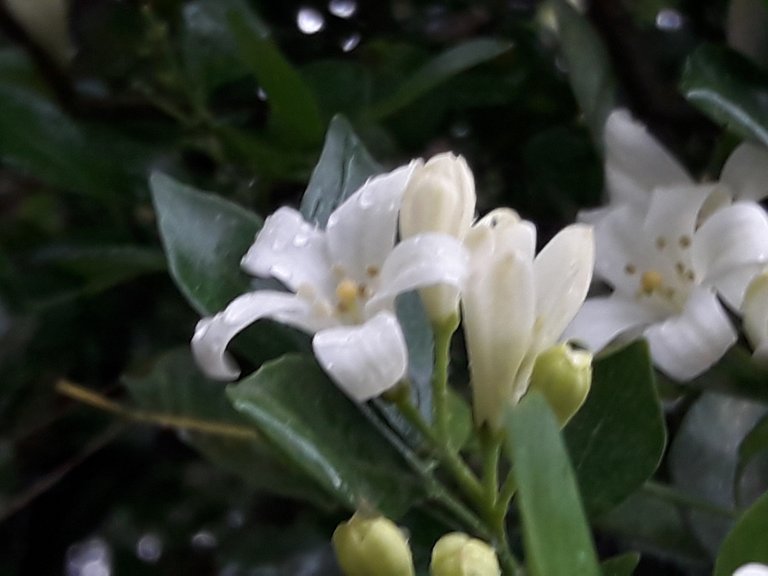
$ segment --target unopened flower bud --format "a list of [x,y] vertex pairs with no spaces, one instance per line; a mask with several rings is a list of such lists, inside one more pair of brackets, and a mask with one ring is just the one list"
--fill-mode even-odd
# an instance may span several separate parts
[[350,520],[339,525],[332,536],[333,545],[339,565],[346,576],[413,576],[414,570],[411,551],[403,532],[390,520],[382,516],[368,517],[357,512]]
[[497,557],[493,548],[486,543],[462,533],[451,533],[442,537],[433,547],[430,569],[431,576],[500,576],[501,573]]
[[590,389],[592,376],[591,367],[592,356],[589,352],[574,350],[567,344],[559,344],[544,351],[536,359],[531,377],[530,390],[536,390],[544,395],[561,425],[563,427],[578,410],[584,402]]
[[[404,193],[400,211],[400,235],[405,238],[428,232],[444,233],[462,241],[469,229],[474,215],[476,200],[474,181],[472,173],[463,157],[445,153],[433,157],[422,166],[416,168]],[[420,293],[430,320],[434,323],[439,323],[456,313],[458,306],[458,292],[454,287],[436,286],[422,289]]]

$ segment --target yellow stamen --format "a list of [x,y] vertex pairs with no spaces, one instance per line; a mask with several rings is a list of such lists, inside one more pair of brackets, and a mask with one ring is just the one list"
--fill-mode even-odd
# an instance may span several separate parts
[[354,281],[347,278],[338,283],[336,290],[336,296],[338,301],[338,305],[341,310],[348,310],[353,307],[359,294],[359,285]]
[[649,295],[660,288],[663,284],[663,276],[657,270],[649,270],[642,273],[640,281],[641,291],[645,294]]

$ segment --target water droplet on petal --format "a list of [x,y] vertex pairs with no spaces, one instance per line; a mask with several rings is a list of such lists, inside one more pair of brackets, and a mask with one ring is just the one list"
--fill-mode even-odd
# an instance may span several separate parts
[[294,236],[292,241],[292,245],[297,248],[301,248],[306,246],[309,242],[309,236],[306,232],[300,231]]
[[281,264],[277,263],[272,265],[269,269],[270,275],[282,281],[288,281],[292,276],[292,272],[285,266]]
[[330,0],[328,7],[330,13],[340,18],[349,18],[353,16],[357,9],[357,3],[353,0]]
[[369,208],[374,205],[374,200],[372,197],[373,193],[371,189],[365,189],[359,194],[357,201],[359,207],[365,210]]
[[324,28],[325,24],[323,15],[314,8],[304,7],[298,11],[296,20],[298,28],[305,34],[314,34],[320,31]]

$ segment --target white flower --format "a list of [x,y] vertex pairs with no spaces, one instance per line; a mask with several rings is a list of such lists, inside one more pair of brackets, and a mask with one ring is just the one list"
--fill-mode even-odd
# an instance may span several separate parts
[[768,367],[768,271],[764,271],[753,279],[747,288],[741,310],[743,317],[743,326],[746,336],[753,348],[753,357],[758,364]]
[[505,404],[517,402],[525,394],[536,357],[541,352],[556,343],[586,297],[592,273],[594,250],[592,231],[588,225],[570,225],[553,238],[535,258],[536,228],[529,222],[520,220],[514,211],[506,209],[494,210],[472,227],[465,241],[471,255],[470,274],[462,299],[464,325],[469,356],[476,425],[487,423],[493,428],[498,428]]
[[763,564],[755,563],[749,563],[738,568],[733,574],[733,576],[768,576],[768,566]]
[[735,341],[736,333],[718,298],[718,293],[735,311],[740,308],[748,282],[768,261],[768,217],[756,201],[768,192],[768,151],[746,144],[738,147],[725,164],[719,184],[695,185],[673,158],[622,110],[611,115],[606,126],[606,177],[612,204],[587,216],[595,226],[597,249],[595,272],[615,289],[611,296],[588,300],[566,333],[596,351],[624,332],[641,330],[648,340],[655,364],[671,377],[682,381],[691,379],[715,363]]
[[[416,168],[404,194],[400,215],[400,233],[402,238],[408,238],[426,232],[438,232],[448,234],[462,241],[473,220],[476,201],[476,196],[473,175],[463,157],[445,153],[433,157],[422,166]],[[439,323],[455,314],[458,308],[459,294],[455,288],[443,285],[421,289],[420,294],[429,318],[434,323]]]
[[242,262],[243,269],[255,275],[275,277],[293,293],[266,290],[251,292],[237,298],[223,311],[199,322],[191,344],[200,367],[209,377],[228,380],[237,378],[240,372],[225,350],[231,338],[259,318],[270,318],[314,334],[313,348],[320,364],[347,395],[360,402],[379,395],[402,379],[407,369],[407,351],[403,334],[393,311],[394,298],[400,293],[429,285],[444,284],[460,287],[466,275],[467,254],[459,241],[444,234],[423,234],[395,244],[399,210],[403,192],[418,161],[371,179],[333,212],[324,231],[306,223],[298,212],[290,208],[281,208],[268,218]]

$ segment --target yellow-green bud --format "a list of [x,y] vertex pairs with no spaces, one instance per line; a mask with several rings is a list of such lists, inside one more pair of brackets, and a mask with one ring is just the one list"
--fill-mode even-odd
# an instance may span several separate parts
[[552,347],[539,354],[535,362],[531,377],[529,390],[536,390],[544,395],[562,427],[575,414],[584,402],[590,389],[592,376],[591,369],[592,356],[589,352],[574,350],[567,344],[561,344]]
[[500,576],[501,573],[497,557],[493,548],[486,543],[462,533],[451,533],[442,537],[433,547],[430,569],[431,576]]
[[333,545],[339,565],[346,576],[413,576],[414,570],[411,551],[403,532],[390,520],[382,516],[368,517],[357,512],[350,520],[339,525],[334,532],[332,539]]

